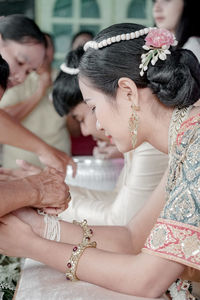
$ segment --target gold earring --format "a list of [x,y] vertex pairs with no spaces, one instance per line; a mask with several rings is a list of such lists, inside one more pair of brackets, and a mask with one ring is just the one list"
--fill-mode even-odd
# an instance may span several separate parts
[[132,104],[131,106],[132,112],[131,116],[129,120],[129,129],[131,137],[132,144],[133,148],[135,147],[137,140],[137,135],[139,122],[139,118],[136,112],[140,110],[140,107],[135,105],[136,104]]

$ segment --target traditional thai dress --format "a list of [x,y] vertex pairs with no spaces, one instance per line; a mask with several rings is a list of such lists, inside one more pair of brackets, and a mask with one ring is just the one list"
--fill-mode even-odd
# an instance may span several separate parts
[[[188,279],[196,281],[200,279],[200,193],[200,113],[198,115],[191,117],[183,122],[177,132],[175,140],[172,145],[169,162],[169,174],[166,189],[166,203],[160,216],[157,221],[148,238],[142,251],[149,254],[158,256],[181,263],[187,267],[187,271]],[[185,298],[174,298],[177,299],[193,299],[186,295]]]

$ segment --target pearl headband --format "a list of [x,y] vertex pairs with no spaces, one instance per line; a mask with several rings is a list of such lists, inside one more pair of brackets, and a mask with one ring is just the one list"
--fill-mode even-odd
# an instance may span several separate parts
[[174,35],[169,31],[165,29],[161,29],[149,27],[137,31],[128,33],[115,36],[105,39],[100,42],[92,41],[88,41],[83,47],[86,52],[90,48],[97,50],[117,42],[123,41],[132,40],[141,36],[146,35],[145,42],[143,49],[147,51],[147,53],[141,55],[141,63],[139,67],[140,71],[140,76],[143,76],[145,71],[147,71],[149,63],[153,65],[159,60],[157,59],[163,60],[167,60],[167,55],[171,54],[170,49],[169,51],[170,46],[176,46],[177,42]]
[[61,72],[62,71],[65,73],[72,75],[77,75],[79,73],[79,69],[77,68],[71,68],[65,65],[67,64],[63,63],[60,65]]
[[112,44],[115,43],[122,41],[132,40],[141,36],[148,34],[148,33],[152,28],[153,27],[149,27],[142,29],[138,31],[128,33],[115,36],[102,40],[101,42],[91,41],[86,42],[86,43],[83,48],[84,48],[84,51],[86,51],[89,49],[87,48],[92,48],[96,50],[97,50]]

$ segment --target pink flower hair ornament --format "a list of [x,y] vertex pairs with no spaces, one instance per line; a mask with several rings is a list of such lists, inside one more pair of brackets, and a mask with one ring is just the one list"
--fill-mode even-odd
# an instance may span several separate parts
[[151,62],[152,65],[156,65],[154,64],[159,60],[157,59],[165,60],[167,59],[167,55],[172,53],[169,51],[170,46],[176,46],[177,42],[174,35],[169,30],[165,29],[152,28],[147,35],[145,39],[146,43],[143,47],[144,50],[149,51],[146,53],[141,55],[141,63],[139,67],[141,70],[139,75],[143,76],[145,71],[147,71],[148,67],[148,64]]

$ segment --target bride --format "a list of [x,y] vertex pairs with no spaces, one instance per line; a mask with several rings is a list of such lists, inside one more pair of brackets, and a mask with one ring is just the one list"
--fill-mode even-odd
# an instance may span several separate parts
[[[39,216],[33,210],[26,214],[17,212],[1,218],[0,233],[0,252],[11,256],[28,257],[44,263],[66,274],[66,279],[75,281],[79,279],[123,293],[135,296],[158,297],[169,289],[172,299],[195,299],[190,294],[190,282],[182,279],[199,280],[200,261],[199,250],[200,244],[199,219],[200,149],[200,108],[191,106],[200,98],[200,67],[194,55],[188,50],[174,50],[175,38],[168,30],[146,28],[136,24],[116,24],[100,32],[93,41],[86,44],[85,53],[80,64],[79,81],[84,100],[96,115],[98,122],[98,128],[108,132],[121,152],[127,152],[146,141],[161,151],[170,155],[169,168],[142,211],[135,216],[127,226],[88,226],[86,221],[70,223],[54,221],[59,229],[54,237],[61,242],[43,239],[44,229],[48,232],[48,217]],[[14,239],[17,232],[18,240]]]

